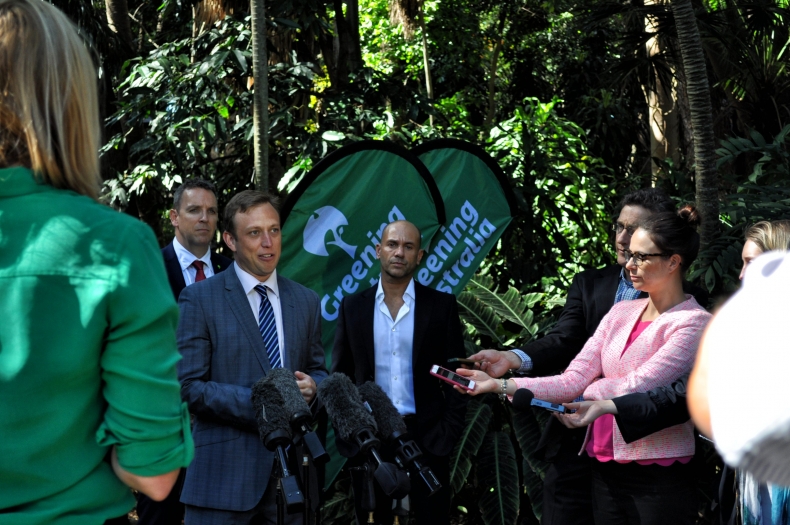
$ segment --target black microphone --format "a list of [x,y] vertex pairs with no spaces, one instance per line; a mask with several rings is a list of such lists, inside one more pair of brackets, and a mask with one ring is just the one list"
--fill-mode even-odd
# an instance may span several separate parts
[[523,411],[527,410],[531,407],[537,407],[560,413],[568,413],[564,406],[539,399],[535,399],[534,394],[531,390],[524,388],[517,389],[513,396],[512,404],[514,408],[519,411]]
[[519,411],[525,411],[531,407],[531,402],[534,398],[534,394],[531,390],[524,388],[518,388],[514,394],[512,400],[512,404],[513,408]]
[[292,372],[284,368],[277,368],[269,372],[263,381],[279,392],[284,402],[284,409],[289,418],[292,428],[303,441],[310,455],[317,464],[328,461],[329,457],[315,432],[311,430],[312,415],[309,407],[301,393]]
[[260,438],[267,449],[276,453],[282,472],[281,484],[283,497],[288,514],[291,514],[302,511],[304,506],[304,498],[296,477],[289,472],[284,448],[292,444],[292,438],[290,426],[284,407],[284,401],[278,390],[270,386],[264,377],[256,382],[251,389],[251,399],[255,414]]
[[[377,465],[374,476],[387,496],[396,499],[401,499],[407,495],[410,489],[410,482],[406,473],[398,470],[394,464],[382,461],[378,451],[380,440],[374,436],[377,429],[376,420],[365,407],[359,393],[349,378],[341,373],[332,373],[318,385],[318,394],[322,400],[338,437],[357,446],[359,451],[370,456]],[[356,453],[346,451],[346,457],[353,457]]]
[[380,436],[395,447],[396,460],[403,466],[412,470],[414,474],[421,478],[426,485],[430,496],[441,488],[441,484],[431,469],[420,461],[423,454],[419,447],[409,434],[403,419],[385,392],[375,383],[369,381],[358,387],[361,397],[370,408],[378,426]]

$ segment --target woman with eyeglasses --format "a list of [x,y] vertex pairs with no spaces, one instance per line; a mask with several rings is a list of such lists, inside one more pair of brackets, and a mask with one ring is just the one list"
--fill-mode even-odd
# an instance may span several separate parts
[[[552,377],[493,379],[482,371],[458,369],[457,373],[475,379],[476,387],[468,394],[496,393],[511,398],[518,388],[529,388],[536,398],[556,403],[571,402],[582,394],[585,400],[611,399],[628,393],[643,392],[669,383],[691,370],[699,341],[710,316],[692,297],[683,292],[683,277],[699,251],[699,236],[696,230],[700,220],[694,206],[687,205],[677,213],[669,212],[657,213],[639,224],[630,241],[626,267],[634,287],[649,294],[649,298],[618,302],[603,319],[594,335],[562,374]],[[690,422],[668,428],[631,443],[625,442],[614,418],[606,414],[590,425],[582,451],[595,459],[593,463],[593,514],[597,524],[694,524],[697,513],[697,505],[693,458],[695,450],[693,426]]]

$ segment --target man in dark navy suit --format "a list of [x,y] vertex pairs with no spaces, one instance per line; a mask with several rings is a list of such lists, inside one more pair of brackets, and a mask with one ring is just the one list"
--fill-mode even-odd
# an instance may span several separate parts
[[171,243],[164,247],[162,251],[169,281],[176,301],[186,286],[213,276],[229,267],[232,260],[210,250],[210,244],[216,233],[218,217],[218,209],[215,186],[210,182],[200,179],[188,179],[175,191],[173,207],[168,214],[175,231],[175,237]]
[[[175,236],[172,242],[163,248],[162,252],[170,285],[176,300],[186,286],[210,277],[230,267],[232,260],[209,250],[217,228],[218,210],[215,186],[210,182],[200,179],[188,179],[175,191],[173,207],[170,211],[170,218],[175,230]],[[153,501],[142,493],[138,494],[137,512],[140,525],[181,525],[184,514],[184,505],[179,501],[184,479],[183,470],[170,494],[166,499],[160,502]]]
[[[327,375],[321,336],[320,298],[313,291],[276,273],[282,245],[280,222],[276,199],[262,192],[246,190],[233,197],[224,209],[223,240],[236,256],[228,271],[184,289],[179,299],[181,317],[177,333],[178,348],[184,358],[177,364],[182,396],[194,417],[193,437],[195,445],[195,459],[187,469],[181,500],[186,504],[186,525],[276,524],[277,471],[273,453],[265,448],[259,436],[255,410],[251,400],[251,386],[275,368],[281,367],[292,371],[295,384],[308,404],[314,400],[317,386]],[[287,525],[302,523],[300,513],[285,515]]]

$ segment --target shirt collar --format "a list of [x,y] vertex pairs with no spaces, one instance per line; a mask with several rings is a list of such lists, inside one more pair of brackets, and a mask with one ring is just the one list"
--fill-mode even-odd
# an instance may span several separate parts
[[[411,301],[415,301],[415,290],[414,279],[412,278],[409,283],[404,293],[404,300],[408,297]],[[380,276],[379,278],[376,294],[376,299],[377,303],[381,303],[384,299],[384,291],[382,285],[382,280]]]
[[268,279],[262,282],[257,279],[257,278],[239,267],[238,263],[234,263],[234,267],[236,274],[242,285],[245,295],[251,292],[260,284],[264,284],[275,296],[279,298],[279,292],[276,268],[268,278]]
[[197,260],[204,262],[206,266],[211,266],[211,254],[210,247],[202,257],[197,257],[189,251],[174,237],[173,240],[173,246],[181,267],[184,270],[193,264]]

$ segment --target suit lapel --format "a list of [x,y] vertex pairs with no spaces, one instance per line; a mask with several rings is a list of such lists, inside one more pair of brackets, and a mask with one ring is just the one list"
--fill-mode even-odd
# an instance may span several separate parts
[[615,299],[619,283],[620,270],[620,266],[615,264],[606,271],[605,273],[595,280],[595,301],[597,318],[599,322],[608,312],[614,304]]
[[359,310],[359,317],[355,326],[359,329],[360,336],[366,350],[367,367],[365,368],[370,372],[370,377],[375,378],[375,353],[374,330],[374,316],[376,305],[375,297],[378,286],[374,286],[362,292],[361,297],[362,306]]
[[241,330],[249,340],[251,347],[266,374],[270,371],[270,365],[261,334],[258,329],[257,322],[250,308],[248,300],[235,271],[225,271],[214,278],[224,278],[225,282],[225,289],[226,293],[225,297],[230,309],[236,317]]
[[296,311],[290,282],[278,275],[277,279],[280,303],[285,344],[285,351],[287,355],[287,364],[293,370],[299,370],[299,352],[295,351],[298,347],[297,340]]
[[414,328],[412,351],[412,362],[413,370],[417,370],[417,360],[420,353],[418,350],[421,346],[429,327],[432,309],[433,305],[429,304],[429,296],[425,295],[421,285],[415,282]]
[[174,249],[172,242],[164,248],[164,257],[166,269],[169,281],[173,290],[174,294],[177,300],[181,292],[186,286],[182,270]]

